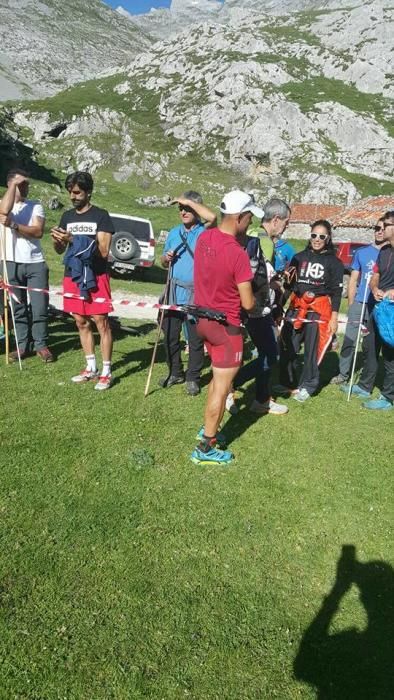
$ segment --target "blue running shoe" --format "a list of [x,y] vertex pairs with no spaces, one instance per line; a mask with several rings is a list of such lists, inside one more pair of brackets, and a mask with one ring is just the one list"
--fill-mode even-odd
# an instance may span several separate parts
[[[357,384],[352,386],[351,395],[353,395],[360,398],[370,398],[371,394],[365,390],[360,387]],[[348,394],[349,390],[349,385],[347,384],[343,384],[340,386],[340,390],[345,393]]]
[[394,408],[393,404],[382,395],[380,395],[377,399],[363,402],[363,407],[374,410],[390,410]]
[[201,465],[221,465],[225,466],[229,464],[233,461],[234,457],[233,453],[229,451],[222,450],[212,447],[207,451],[205,452],[196,447],[191,456],[191,460],[194,464]]
[[[222,431],[218,431],[216,435],[216,441],[219,448],[222,449],[226,447],[227,443],[227,441],[225,436]],[[201,440],[203,439],[204,435],[204,425],[199,431],[197,435],[196,434],[196,439]]]

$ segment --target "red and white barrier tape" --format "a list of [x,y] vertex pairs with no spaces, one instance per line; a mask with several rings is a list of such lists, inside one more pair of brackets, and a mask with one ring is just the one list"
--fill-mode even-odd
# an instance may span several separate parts
[[[181,311],[185,310],[183,306],[154,303],[150,302],[134,301],[125,298],[117,300],[115,299],[95,298],[93,303],[106,304],[111,303],[112,305],[127,306],[139,308],[146,308],[162,310]],[[12,291],[19,289],[31,292],[41,292],[48,295],[85,301],[89,301],[83,297],[76,294],[53,291],[46,289],[37,288],[19,285],[11,285],[0,280],[0,289],[6,289],[17,304],[21,302]]]

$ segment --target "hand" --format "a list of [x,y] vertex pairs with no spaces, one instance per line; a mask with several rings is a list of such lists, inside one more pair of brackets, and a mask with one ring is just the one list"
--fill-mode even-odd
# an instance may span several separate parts
[[388,289],[384,294],[385,297],[392,301],[394,301],[394,289]]
[[381,301],[384,297],[384,292],[378,288],[374,288],[372,291],[374,297],[376,301]]
[[169,264],[174,261],[174,251],[172,250],[168,251],[167,252],[164,256],[165,261]]
[[52,238],[55,242],[60,243],[64,245],[72,241],[72,234],[71,234],[63,229],[57,228],[52,228],[50,233]]
[[0,224],[2,224],[4,226],[9,227],[11,223],[11,219],[9,215],[4,214],[0,214]]
[[334,335],[337,333],[338,327],[338,322],[337,318],[331,318],[329,322],[329,329],[331,334]]
[[28,178],[20,174],[15,174],[10,180],[8,184],[8,187],[13,186],[18,186],[24,183],[28,183]]

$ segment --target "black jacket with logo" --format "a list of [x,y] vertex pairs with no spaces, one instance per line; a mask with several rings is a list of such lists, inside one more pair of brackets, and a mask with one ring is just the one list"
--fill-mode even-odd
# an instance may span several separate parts
[[316,296],[323,296],[327,295],[331,298],[332,308],[333,311],[339,311],[341,300],[343,283],[344,267],[342,263],[336,256],[334,250],[324,250],[318,253],[314,252],[309,247],[294,256],[291,262],[291,267],[295,267],[297,271],[296,280],[292,289],[298,297],[307,292],[312,292]]

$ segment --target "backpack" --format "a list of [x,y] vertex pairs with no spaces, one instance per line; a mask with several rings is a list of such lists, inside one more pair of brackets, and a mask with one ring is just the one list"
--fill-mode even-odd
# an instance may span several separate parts
[[389,346],[394,348],[394,302],[389,300],[387,297],[375,306],[373,313],[376,324],[380,335],[383,341]]
[[258,238],[248,237],[245,249],[250,259],[251,266],[254,277],[252,283],[252,289],[258,301],[263,308],[271,306],[270,301],[270,288],[268,280],[267,266],[260,246],[260,242]]

